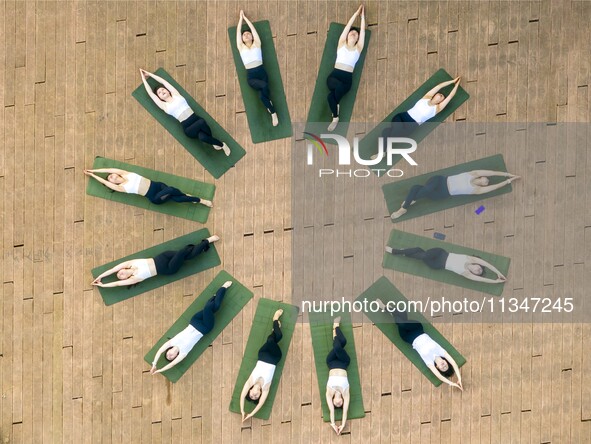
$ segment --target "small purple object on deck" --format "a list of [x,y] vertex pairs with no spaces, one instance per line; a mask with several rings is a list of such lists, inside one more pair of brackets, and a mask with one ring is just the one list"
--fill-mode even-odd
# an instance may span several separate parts
[[445,234],[437,232],[434,232],[433,237],[440,240],[444,240],[446,236],[445,235]]
[[475,212],[478,215],[482,213],[485,209],[485,207],[481,205],[481,206],[476,209]]

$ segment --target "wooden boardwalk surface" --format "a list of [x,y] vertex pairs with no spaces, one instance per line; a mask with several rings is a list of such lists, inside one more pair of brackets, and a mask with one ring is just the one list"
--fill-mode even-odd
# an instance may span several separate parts
[[[292,120],[304,122],[329,22],[345,22],[358,4],[351,1],[292,0],[226,1],[0,1],[0,201],[2,262],[0,266],[0,443],[258,442],[567,443],[591,442],[591,381],[587,378],[591,327],[587,324],[445,323],[439,328],[469,360],[463,371],[465,393],[434,387],[370,324],[355,324],[355,335],[367,417],[350,422],[343,437],[336,437],[322,420],[308,325],[297,325],[271,419],[242,422],[227,408],[259,297],[291,302],[292,266],[302,252],[292,247],[293,228],[307,217],[291,210],[292,178],[292,139],[252,145],[228,41],[227,28],[236,23],[241,6],[252,20],[270,19]],[[366,1],[367,21],[373,34],[352,120],[372,123],[382,118],[439,67],[461,76],[471,99],[452,116],[455,122],[590,122],[590,1],[494,1],[408,2]],[[162,65],[248,151],[245,157],[216,183],[215,207],[206,226],[220,237],[221,266],[107,308],[90,284],[93,267],[198,229],[200,224],[86,196],[84,170],[99,155],[211,183],[214,179],[129,95],[140,82],[138,67],[153,71]],[[485,140],[476,154],[463,147],[446,146],[442,156],[419,156],[419,162],[433,170],[501,151],[512,170],[523,177],[510,199],[496,199],[476,225],[470,209],[458,208],[404,223],[396,228],[422,234],[445,230],[449,241],[511,257],[512,295],[554,297],[571,293],[583,298],[591,283],[591,159],[587,157],[589,133],[584,127],[554,136],[556,143],[541,151],[542,140],[526,136],[518,150]],[[143,355],[222,267],[254,291],[255,297],[178,383],[170,386],[161,376],[151,376]],[[304,236],[310,242],[321,235],[333,258],[324,291],[360,293],[381,274],[381,251],[392,224],[374,225],[369,219],[386,215],[381,193],[336,188],[335,195],[351,195],[362,217],[354,232],[310,225]],[[410,299],[434,293],[440,287],[406,275],[395,282]],[[348,214],[339,200],[322,213],[327,221]]]

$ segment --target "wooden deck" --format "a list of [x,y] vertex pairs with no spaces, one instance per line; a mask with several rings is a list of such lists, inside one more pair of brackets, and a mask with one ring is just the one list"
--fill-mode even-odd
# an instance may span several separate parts
[[[0,213],[3,228],[0,309],[0,438],[2,443],[257,442],[568,443],[591,442],[591,381],[587,378],[591,327],[580,323],[445,323],[439,328],[469,360],[463,371],[465,392],[433,387],[371,324],[355,324],[366,417],[352,421],[340,438],[322,420],[308,325],[297,325],[271,419],[242,422],[227,408],[259,297],[291,301],[293,268],[318,264],[315,256],[292,249],[294,231],[309,215],[292,212],[292,139],[252,145],[226,31],[236,23],[241,6],[252,20],[270,19],[293,122],[305,121],[329,22],[346,22],[359,3],[348,1],[295,0],[150,2],[138,1],[18,1],[0,1],[0,144]],[[452,116],[455,122],[590,122],[590,1],[536,1],[366,2],[367,20],[373,34],[352,120],[372,123],[382,118],[439,67],[461,76],[471,99]],[[199,224],[86,196],[84,170],[97,154],[212,183],[213,179],[129,94],[140,82],[138,68],[166,68],[249,153],[217,182],[215,207],[206,226],[219,236],[222,266],[107,308],[90,284],[93,267],[198,229]],[[517,297],[575,294],[582,299],[591,283],[591,159],[587,159],[589,132],[583,129],[543,150],[535,136],[525,137],[519,149],[485,141],[475,154],[465,147],[445,147],[445,157],[417,156],[429,171],[498,152],[503,153],[511,171],[524,177],[513,193],[495,201],[476,223],[470,209],[451,210],[400,224],[399,228],[421,234],[444,231],[450,241],[512,257],[509,293]],[[255,298],[177,384],[168,384],[162,376],[151,376],[142,356],[222,267],[255,292]],[[318,220],[337,221],[333,228],[317,225],[314,217],[301,234],[307,241],[329,243],[332,257],[323,291],[360,293],[381,274],[381,250],[390,230],[384,203],[377,185],[358,191],[335,184],[335,196],[349,196],[360,209],[355,227],[337,225],[340,217],[349,214],[340,200],[321,210]],[[419,278],[386,272],[410,299],[436,293],[440,288]],[[323,269],[315,269],[315,283],[323,276]],[[312,285],[293,281],[299,291]]]

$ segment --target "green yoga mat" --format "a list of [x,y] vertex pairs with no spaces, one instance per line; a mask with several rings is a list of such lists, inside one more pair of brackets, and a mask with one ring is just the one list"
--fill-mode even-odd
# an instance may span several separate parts
[[[504,283],[496,283],[492,284],[472,281],[451,271],[440,269],[432,269],[419,260],[385,252],[384,254],[383,267],[457,286],[498,296],[502,294],[504,287]],[[479,257],[495,266],[503,275],[507,276],[510,262],[509,258],[429,238],[392,229],[387,246],[388,245],[396,249],[419,247],[425,250],[432,248],[442,248],[451,253],[462,254]],[[483,277],[496,278],[495,274],[488,269]]]
[[[109,288],[97,287],[106,305],[110,305],[130,298],[151,290],[219,265],[221,260],[213,243],[209,250],[192,259],[185,262],[178,272],[172,275],[157,275],[141,282],[131,288],[123,287],[115,287]],[[93,278],[120,263],[131,259],[152,258],[158,254],[168,250],[176,251],[189,244],[197,244],[203,239],[210,237],[210,233],[207,227],[147,249],[92,269]],[[115,274],[103,279],[104,283],[115,281]]]
[[[329,377],[329,369],[326,363],[327,354],[332,350],[333,344],[332,329],[334,317],[338,316],[342,316],[340,327],[347,341],[345,348],[351,359],[350,365],[347,370],[347,375],[350,386],[350,401],[347,419],[361,418],[365,416],[359,372],[354,340],[353,330],[349,313],[338,313],[333,317],[326,313],[317,313],[309,312],[309,318],[317,377],[324,421],[326,422],[330,421],[330,414],[325,395],[327,382]],[[335,409],[335,420],[338,421],[342,420],[342,409]]]
[[[378,152],[378,139],[381,135],[384,129],[390,126],[392,117],[397,114],[402,112],[407,111],[431,89],[438,84],[445,81],[453,79],[444,69],[440,69],[404,101],[397,107],[377,126],[359,141],[359,152],[362,159],[369,159]],[[430,134],[434,129],[464,103],[469,98],[469,94],[460,86],[457,91],[455,96],[445,108],[434,117],[427,122],[422,124],[409,137],[415,140],[417,144]],[[394,155],[392,161],[392,165],[387,164],[386,155],[382,161],[371,167],[377,175],[377,169],[383,169],[388,170],[403,157],[399,155]],[[446,95],[454,88],[452,84],[439,91]],[[401,148],[409,146],[406,145],[400,145]]]
[[[230,43],[244,104],[253,143],[258,143],[290,137],[292,133],[292,126],[275,47],[269,21],[265,20],[253,23],[261,40],[264,65],[269,81],[270,96],[279,120],[279,125],[273,128],[271,117],[259,97],[259,93],[248,85],[247,74],[236,44],[236,26],[228,28]],[[242,30],[249,29],[245,25]]]
[[[490,170],[507,172],[506,166],[501,154],[461,164],[408,179],[385,184],[382,188],[388,209],[388,213],[391,214],[399,209],[413,185],[425,185],[430,177],[439,175],[450,176],[474,170]],[[421,216],[483,200],[489,198],[508,193],[512,191],[512,186],[509,184],[495,191],[481,195],[452,196],[443,200],[420,199],[408,209],[407,213],[392,222],[399,222]],[[490,185],[500,183],[508,178],[500,176],[489,177]]]
[[[332,121],[332,114],[326,98],[330,92],[325,81],[334,68],[339,37],[346,25],[332,22],[330,25],[319,69],[314,91],[309,109],[305,131],[317,135],[327,132],[328,123]],[[364,48],[354,69],[351,88],[342,99],[339,105],[339,123],[332,133],[346,136],[354,105],[372,32],[366,29]],[[337,143],[331,140],[325,140],[326,143]]]
[[[278,388],[289,347],[294,331],[298,313],[298,307],[288,304],[263,298],[259,301],[245,350],[244,355],[238,374],[229,408],[231,412],[240,413],[240,397],[243,387],[255,366],[258,359],[258,350],[262,347],[272,330],[273,323],[272,319],[276,310],[283,309],[284,311],[280,319],[283,336],[279,344],[282,354],[282,359],[276,366],[269,394],[265,403],[254,417],[265,420],[269,419],[274,401]],[[248,400],[245,403],[245,413],[250,413],[256,405]]]
[[[89,195],[162,213],[202,223],[206,222],[211,209],[201,204],[187,203],[181,203],[170,201],[157,205],[150,202],[146,197],[135,194],[130,194],[112,191],[94,179],[89,177],[86,193]],[[117,168],[139,174],[153,181],[158,181],[179,189],[185,193],[208,200],[212,200],[215,193],[215,185],[197,181],[137,166],[123,162],[101,157],[96,157],[92,169],[107,168]],[[97,175],[106,179],[107,174],[97,173]]]
[[[404,355],[436,386],[443,384],[427,366],[411,345],[402,340],[392,316],[388,313],[367,311],[365,314]],[[390,301],[408,301],[392,283],[386,277],[381,277],[355,300],[360,301],[368,300],[367,304],[374,300],[381,299],[385,305]],[[409,319],[418,321],[422,323],[425,332],[436,342],[449,353],[449,354],[456,362],[459,368],[466,364],[466,359],[445,339],[433,325],[428,322],[422,314],[418,313],[409,313]]]
[[[226,156],[222,150],[216,150],[210,145],[195,139],[187,137],[184,133],[181,123],[173,117],[167,114],[154,103],[146,91],[143,83],[132,92],[132,96],[163,126],[175,137],[180,144],[217,179],[219,178],[239,161],[247,153],[230,135],[220,124],[218,124],[164,69],[160,68],[154,73],[172,84],[186,100],[195,113],[206,121],[210,128],[214,137],[227,144],[231,151],[230,156]],[[151,86],[155,86],[157,82],[149,77],[148,82]]]
[[[166,342],[188,326],[193,315],[203,309],[206,303],[227,280],[234,282],[226,292],[221,307],[215,314],[215,322],[213,330],[205,335],[193,348],[184,360],[162,374],[173,383],[178,381],[191,366],[212,343],[215,339],[232,320],[253,297],[253,293],[223,269],[185,311],[163,336],[145,356],[144,359],[150,366],[159,348]],[[169,363],[162,355],[156,367],[161,368]]]

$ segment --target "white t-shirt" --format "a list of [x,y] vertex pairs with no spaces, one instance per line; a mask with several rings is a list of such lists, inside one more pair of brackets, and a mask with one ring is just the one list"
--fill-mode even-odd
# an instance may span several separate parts
[[449,194],[453,196],[458,195],[469,195],[473,194],[476,188],[471,182],[474,177],[471,173],[462,173],[455,175],[449,176],[447,179],[447,183]]
[[256,365],[251,374],[252,378],[256,381],[259,377],[263,379],[263,387],[272,382],[276,366],[272,364],[258,360]]
[[126,193],[131,194],[139,194],[139,186],[142,178],[143,177],[135,173],[129,173],[125,175],[126,181],[122,185]]
[[461,275],[466,271],[466,265],[469,261],[469,257],[467,255],[451,253],[448,253],[448,257],[445,265],[445,269]]
[[190,109],[188,103],[185,98],[179,95],[173,95],[172,98],[173,100],[170,102],[166,102],[166,110],[165,108],[166,113],[174,117],[178,120],[183,113],[188,109]]
[[421,99],[409,110],[407,112],[419,125],[425,122],[436,115],[437,111],[437,107],[429,105],[429,99],[425,99]]
[[446,351],[438,344],[431,338],[425,333],[420,335],[413,341],[412,346],[419,354],[426,365],[434,364],[436,357],[441,357],[445,356]]
[[179,354],[188,354],[191,350],[199,341],[204,335],[191,325],[188,325],[186,328],[171,339],[171,346],[177,346],[179,349]]

